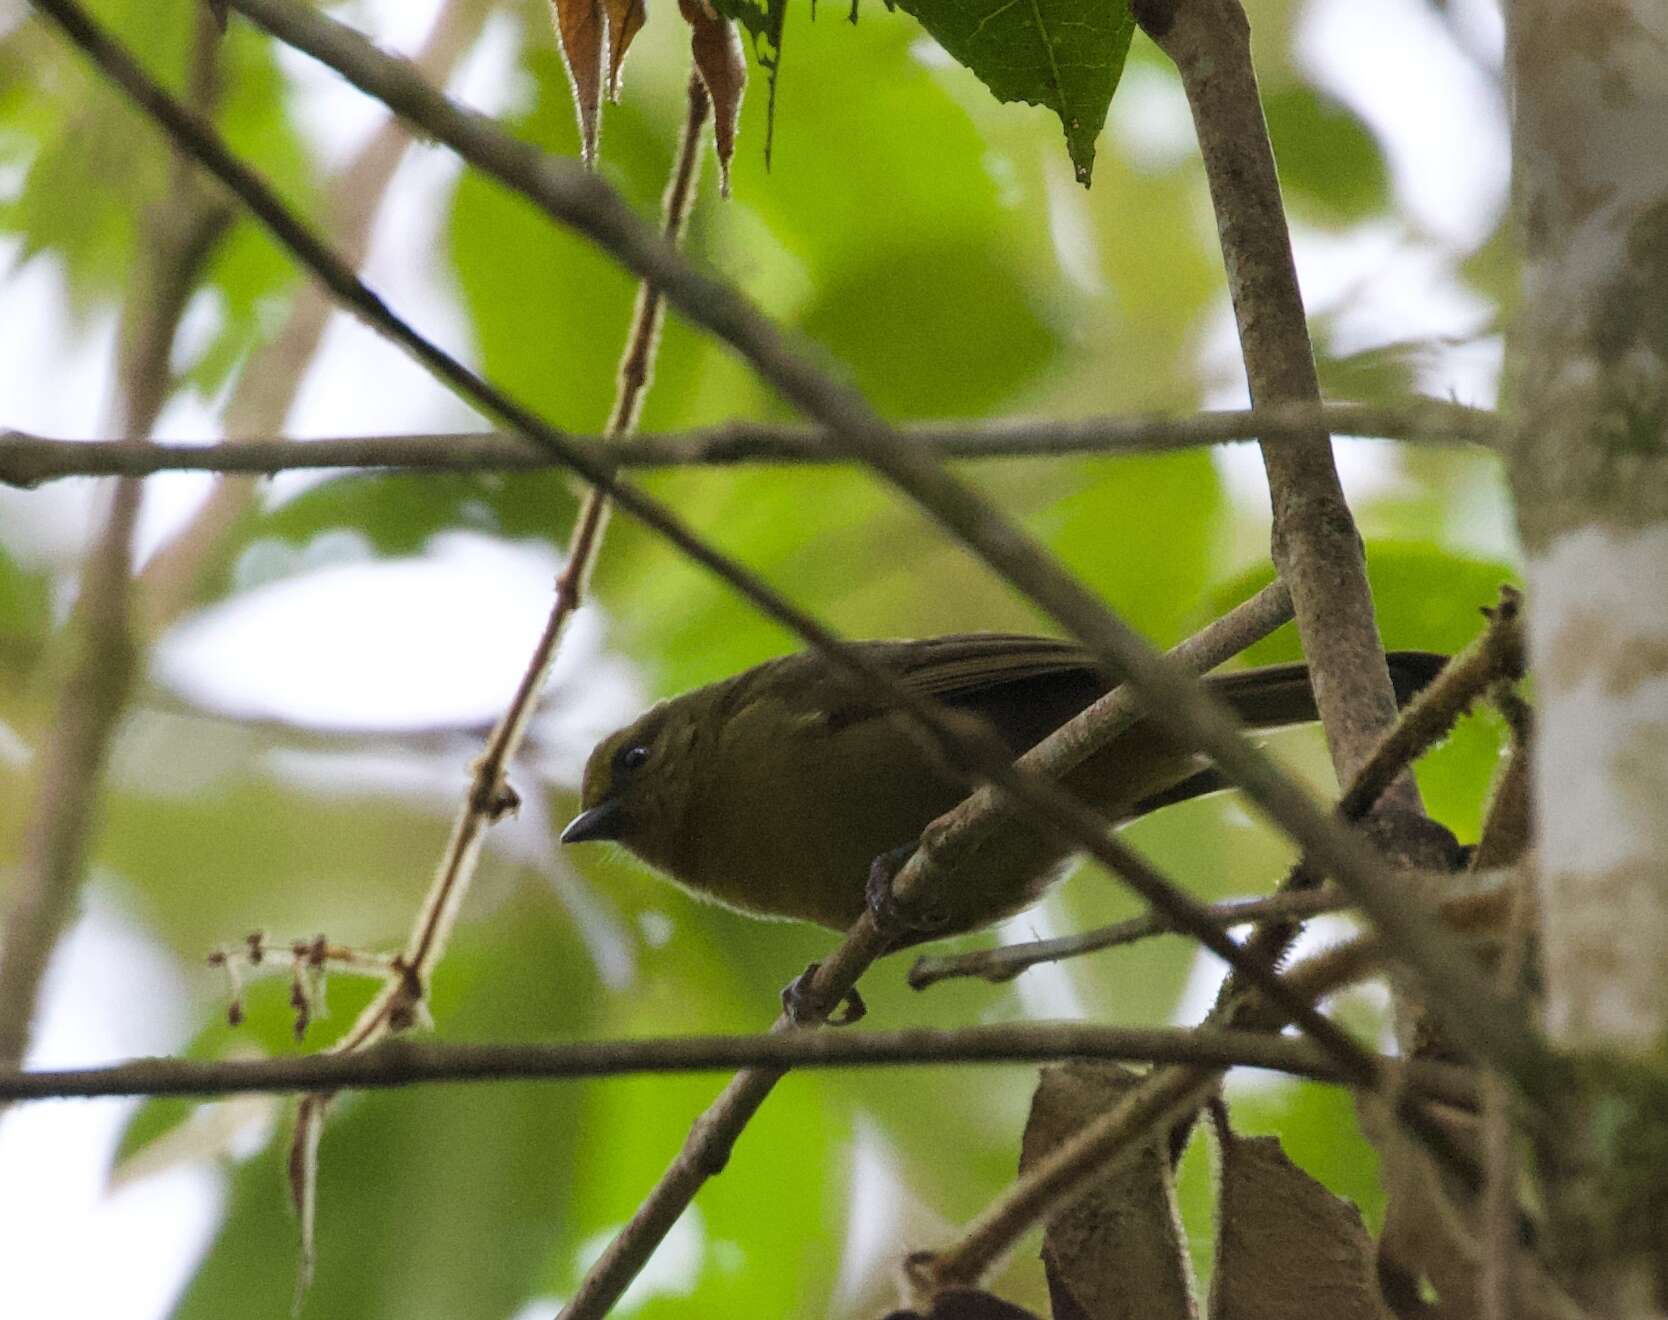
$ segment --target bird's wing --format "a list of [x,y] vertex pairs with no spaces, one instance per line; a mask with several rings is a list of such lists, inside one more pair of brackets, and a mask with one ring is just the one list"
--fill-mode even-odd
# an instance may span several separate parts
[[1010,634],[954,634],[901,648],[894,657],[883,652],[875,656],[894,670],[910,690],[987,719],[1016,754],[1028,749],[1111,687],[1080,645],[1053,639]]
[[949,635],[911,643],[876,643],[876,658],[896,672],[909,689],[953,704],[993,688],[1063,675],[1082,676],[1096,672],[1089,653],[1080,645],[1057,639],[1005,634],[975,633]]

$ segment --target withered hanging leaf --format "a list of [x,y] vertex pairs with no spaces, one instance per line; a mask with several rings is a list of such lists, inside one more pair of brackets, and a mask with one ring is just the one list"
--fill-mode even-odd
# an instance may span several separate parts
[[1277,1137],[1241,1137],[1223,1124],[1217,1125],[1221,1151],[1221,1187],[1218,1204],[1218,1231],[1210,1307],[1211,1320],[1286,1320],[1294,1316],[1325,1316],[1343,1320],[1388,1320],[1375,1277],[1375,1250],[1356,1207],[1331,1192],[1288,1159]]
[[646,0],[604,0],[609,36],[608,93],[610,101],[617,102],[620,94],[620,72],[627,49],[646,21],[647,9]]
[[574,95],[581,128],[582,158],[587,165],[595,164],[603,84],[604,54],[608,24],[602,0],[551,0],[557,31]]
[[[1060,1320],[1190,1320],[1197,1315],[1175,1202],[1171,1169],[1162,1136],[1156,1136],[1145,1153],[1097,1182],[1093,1189],[1048,1222],[1043,1249],[1053,1315]],[[1023,1139],[1020,1166],[1022,1174],[1093,1119],[1102,1116],[1143,1079],[1139,1072],[1113,1064],[1074,1062],[1042,1068]]]
[[299,1311],[301,1303],[312,1283],[316,1251],[316,1201],[318,1170],[318,1151],[328,1100],[325,1095],[312,1094],[302,1097],[297,1107],[287,1167],[287,1172],[292,1206],[298,1218],[299,1236],[294,1310]]
[[738,23],[751,37],[756,59],[767,75],[767,107],[764,158],[767,170],[771,162],[777,82],[781,59],[781,47],[788,0],[710,0],[713,11]]
[[731,21],[710,9],[704,0],[679,0],[681,12],[691,28],[691,47],[695,66],[712,104],[715,146],[719,163],[721,192],[725,196],[730,195],[729,169],[746,78],[745,60],[738,35]]

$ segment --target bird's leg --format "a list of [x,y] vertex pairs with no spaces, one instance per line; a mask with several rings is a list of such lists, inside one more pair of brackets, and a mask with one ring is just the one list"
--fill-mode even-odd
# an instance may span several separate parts
[[896,948],[918,942],[925,936],[946,924],[947,919],[942,913],[914,911],[900,903],[893,890],[893,881],[917,847],[917,842],[912,842],[877,856],[871,864],[866,889],[866,904],[871,917],[880,933]]
[[781,991],[781,1001],[784,1012],[794,1027],[813,1027],[823,1023],[836,1027],[851,1025],[862,1019],[867,1011],[865,1002],[855,987],[848,990],[836,1010],[825,1015],[811,989],[813,979],[820,967],[820,962],[811,962],[799,976]]

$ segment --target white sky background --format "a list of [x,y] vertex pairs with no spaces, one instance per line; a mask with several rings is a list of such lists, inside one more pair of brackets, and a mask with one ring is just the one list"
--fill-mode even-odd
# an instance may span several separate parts
[[[157,675],[215,707],[306,722],[394,727],[489,719],[500,709],[549,600],[551,552],[453,533],[408,562],[375,562],[348,536],[313,551],[306,571],[205,614],[171,636],[157,655]],[[1334,352],[1405,339],[1474,339],[1487,310],[1453,278],[1457,258],[1492,228],[1505,202],[1508,141],[1496,82],[1502,30],[1493,0],[1459,0],[1458,25],[1468,49],[1457,48],[1422,0],[1313,0],[1303,24],[1298,51],[1308,74],[1369,121],[1387,151],[1400,215],[1349,235],[1297,233],[1298,268],[1313,312],[1336,311]],[[222,1179],[210,1168],[175,1170],[109,1193],[104,1182],[125,1106],[79,1102],[14,1110],[0,1122],[0,1275],[16,1315],[144,1320],[166,1314],[218,1221]],[[32,1064],[89,1062],[180,1047],[191,1025],[179,975],[130,918],[95,901],[55,961]],[[72,335],[60,278],[48,260],[0,276],[0,424],[60,436],[97,436],[108,410],[111,321]],[[346,318],[337,317],[291,418],[294,435],[467,428],[472,415],[401,355]],[[468,345],[467,324],[436,261],[439,205],[456,169],[445,152],[422,150],[402,167],[372,245],[368,277],[419,325],[455,349]],[[0,489],[0,541],[24,562],[73,568],[89,522],[90,483],[61,481],[29,494]],[[1113,104],[1113,131],[1155,159],[1192,148],[1184,101],[1174,83],[1135,69]],[[570,637],[572,674],[601,674],[587,701],[588,724],[557,737],[569,767],[595,734],[642,701],[628,665],[602,661],[602,621],[587,616]],[[299,116],[330,162],[343,158],[376,122],[365,100],[298,56]],[[1499,367],[1497,345],[1487,341],[1433,356],[1420,385],[1468,403],[1492,404]],[[451,89],[486,111],[502,110],[514,33],[498,19]],[[149,481],[141,549],[152,549],[204,496],[207,477],[175,476]],[[368,0],[352,15],[390,45],[412,50],[433,16],[434,0]],[[214,409],[183,399],[166,411],[157,434],[200,440],[217,435]],[[1235,493],[1253,507],[1267,500],[1255,451],[1245,445],[1220,452]],[[1357,493],[1391,477],[1376,446],[1342,445],[1345,482]],[[1237,380],[1237,350],[1226,306],[1201,346],[1206,361]],[[1073,249],[1071,215],[1062,209],[1053,228],[1064,265],[1081,284],[1097,277]],[[350,644],[324,658],[299,643],[327,615]],[[1031,990],[1054,1012],[1074,1013],[1068,986],[1040,983]],[[1211,404],[1242,404],[1238,390],[1223,389]]]

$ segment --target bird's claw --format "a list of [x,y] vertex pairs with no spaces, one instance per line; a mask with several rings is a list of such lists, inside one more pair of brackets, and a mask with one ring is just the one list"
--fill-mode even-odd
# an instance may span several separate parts
[[871,918],[881,935],[891,941],[932,931],[945,924],[945,918],[939,913],[918,911],[900,902],[893,888],[893,882],[909,858],[916,850],[916,844],[911,843],[877,856],[871,864],[866,889],[866,905]]
[[835,1012],[825,1013],[812,988],[812,982],[821,965],[812,961],[805,970],[781,991],[782,1009],[793,1027],[812,1027],[822,1024],[837,1027],[852,1025],[863,1018],[867,1011],[865,1002],[855,987],[847,990]]

